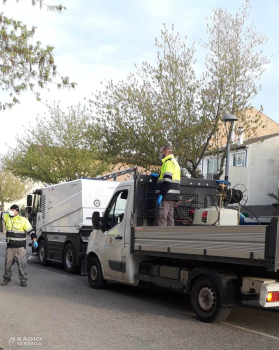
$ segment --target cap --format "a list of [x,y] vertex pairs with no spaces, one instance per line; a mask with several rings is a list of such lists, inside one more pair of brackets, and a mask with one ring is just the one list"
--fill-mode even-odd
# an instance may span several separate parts
[[18,213],[19,211],[19,206],[15,204],[11,206],[10,209],[15,209]]

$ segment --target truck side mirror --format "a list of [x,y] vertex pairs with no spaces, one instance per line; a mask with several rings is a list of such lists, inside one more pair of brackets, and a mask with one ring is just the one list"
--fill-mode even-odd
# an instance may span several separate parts
[[32,195],[27,195],[27,207],[32,207]]
[[94,211],[96,212],[93,212],[92,216],[92,220],[93,228],[94,229],[98,230],[99,229],[100,213],[98,211]]

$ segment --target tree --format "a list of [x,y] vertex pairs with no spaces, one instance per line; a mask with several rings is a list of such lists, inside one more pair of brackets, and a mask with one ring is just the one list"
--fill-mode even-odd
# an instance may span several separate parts
[[137,165],[149,170],[160,163],[158,155],[162,146],[171,141],[179,157],[180,164],[185,168],[189,168],[189,159],[194,158],[197,151],[193,149],[192,143],[199,144],[193,140],[198,138],[202,140],[207,132],[205,126],[208,122],[201,117],[201,103],[198,98],[200,94],[200,82],[196,79],[193,67],[195,62],[194,57],[195,48],[193,44],[189,49],[181,39],[179,34],[175,34],[173,26],[170,32],[165,28],[161,33],[161,41],[156,40],[155,44],[158,49],[156,68],[145,61],[135,74],[130,74],[126,82],[113,83],[112,81],[107,84],[104,92],[99,92],[92,101],[96,109],[96,113],[99,123],[102,127],[102,134],[106,150],[114,159],[116,163],[120,162]]
[[31,190],[34,184],[29,180],[23,181],[15,176],[11,173],[9,172],[1,171],[0,174],[0,197],[1,211],[4,211],[4,204],[12,202],[17,201],[25,197]]
[[[51,11],[55,11],[60,13],[63,10],[67,10],[65,9],[67,8],[60,4],[61,5],[50,5],[43,2],[43,0],[30,0],[30,1],[33,7],[34,6],[39,5],[39,7],[41,10],[44,6],[47,10]],[[3,0],[3,4],[6,4],[8,0]],[[15,0],[18,2],[21,0]]]
[[[44,6],[48,11],[55,11],[60,13],[62,10],[66,10],[66,7],[62,5],[49,5],[43,2],[43,0],[30,0],[32,6],[40,5],[39,6],[41,10]],[[3,4],[6,4],[8,0],[3,0]],[[22,1],[20,0],[16,0],[16,2]]]
[[[194,177],[198,177],[198,167],[206,152],[225,152],[220,143],[214,142],[217,135],[223,132],[220,121],[226,110],[237,115],[245,131],[254,132],[254,123],[260,123],[259,115],[253,120],[246,119],[245,112],[250,106],[251,98],[255,96],[260,88],[256,83],[263,73],[266,65],[269,61],[261,52],[256,51],[258,47],[266,42],[266,38],[257,32],[253,26],[247,27],[250,6],[247,1],[242,7],[240,13],[234,16],[219,8],[215,10],[212,23],[207,26],[208,42],[203,45],[208,53],[206,60],[206,72],[197,80],[194,68],[195,61],[194,57],[195,49],[194,44],[187,48],[185,40],[181,40],[180,34],[174,32],[174,26],[170,32],[164,27],[161,33],[161,41],[156,39],[155,44],[158,49],[157,56],[157,64],[153,66],[145,61],[135,74],[130,74],[126,80],[115,83],[111,81],[106,84],[104,91],[98,93],[92,101],[96,109],[96,114],[102,127],[102,135],[107,152],[114,157],[115,161],[142,166],[147,170],[159,163],[157,159],[160,148],[168,142],[172,143],[180,165]],[[219,135],[218,141],[224,135]]]
[[[40,101],[40,90],[46,88],[51,82],[59,88],[63,87],[74,88],[75,83],[70,82],[69,76],[63,77],[58,74],[53,52],[54,47],[49,45],[43,48],[40,42],[33,43],[36,28],[28,29],[26,25],[19,21],[5,17],[3,13],[0,13],[0,85],[1,89],[8,92],[5,100],[0,102],[0,110],[10,108],[19,102],[18,96],[24,91],[31,90],[34,94],[37,100]],[[54,6],[47,5],[48,9],[60,11],[64,8],[62,5]],[[43,7],[43,2],[39,0],[32,0],[34,6],[37,2]],[[55,82],[54,79],[57,75],[59,78],[59,82]]]
[[236,124],[236,130],[239,126],[248,138],[256,134],[256,129],[264,126],[260,118],[262,107],[254,118],[250,118],[247,112],[252,108],[251,103],[252,98],[256,96],[261,89],[261,87],[258,82],[265,70],[266,66],[270,61],[268,57],[264,55],[259,48],[267,42],[267,38],[256,30],[253,24],[249,24],[249,19],[251,7],[248,0],[241,7],[239,12],[234,16],[221,8],[217,8],[207,24],[208,41],[202,45],[208,52],[206,59],[206,71],[204,75],[204,80],[206,84],[205,93],[207,100],[207,114],[213,116],[213,128],[207,140],[207,144],[212,152],[220,156],[220,168],[216,178],[220,178],[223,173],[225,155],[224,148],[224,128],[220,121],[226,111],[236,115],[239,120]]
[[[40,181],[49,184],[55,184],[62,181],[69,181],[74,180],[80,177],[94,177],[109,169],[109,160],[100,161],[100,143],[98,140],[98,131],[90,117],[90,113],[79,105],[75,107],[69,107],[67,112],[62,111],[58,105],[54,105],[49,111],[49,116],[41,118],[39,116],[35,125],[30,125],[26,130],[24,138],[17,136],[17,146],[6,154],[3,159],[3,167],[17,176],[24,179],[30,178],[36,181]],[[90,139],[88,136],[90,132]]]

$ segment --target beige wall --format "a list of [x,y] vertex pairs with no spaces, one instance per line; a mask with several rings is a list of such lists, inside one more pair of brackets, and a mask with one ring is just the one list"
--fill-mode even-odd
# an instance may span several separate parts
[[[261,113],[261,117],[260,122],[262,122],[262,125],[259,127],[258,128],[256,123],[252,123],[253,126],[257,128],[255,137],[260,137],[273,134],[275,133],[279,133],[279,124],[267,116],[265,114]],[[259,111],[255,108],[253,108],[251,112],[249,110],[247,113],[247,117],[253,120],[253,119],[258,112]]]
[[249,175],[249,182],[250,200],[252,204],[268,205],[276,202],[274,199],[267,197],[267,193],[273,193],[278,195],[279,164],[279,135],[271,138],[267,139],[262,142],[249,145],[248,167]]
[[[276,202],[276,200],[267,196],[268,193],[273,193],[278,196],[279,166],[279,135],[260,142],[251,144],[247,148],[247,154],[248,156],[247,167],[240,167],[230,166],[229,173],[229,180],[233,188],[236,184],[243,184],[248,188],[249,194],[249,199],[247,205],[270,205]],[[222,178],[224,178],[223,174]]]
[[[254,128],[254,132],[250,131],[251,132],[244,132],[243,141],[253,138],[258,137],[262,137],[273,134],[279,133],[279,124],[261,112],[260,116],[261,116],[259,121],[256,121],[257,117],[258,110],[254,107],[246,112],[246,119],[250,122],[249,126],[251,129]],[[227,140],[226,132],[224,123],[222,121],[218,132],[215,136],[215,141],[211,144],[214,146],[217,142],[218,147],[222,147],[226,146]],[[240,122],[235,122],[235,131],[243,124]],[[237,135],[236,133],[234,138],[233,143],[237,143]]]

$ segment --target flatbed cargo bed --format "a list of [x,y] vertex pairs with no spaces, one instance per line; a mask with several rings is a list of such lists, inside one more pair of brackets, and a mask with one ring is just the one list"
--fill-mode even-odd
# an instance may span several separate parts
[[134,243],[133,249],[135,254],[140,254],[165,257],[231,263],[266,267],[268,271],[276,272],[278,268],[278,244],[279,238],[277,224],[277,219],[274,219],[270,226],[188,226],[160,227],[144,226],[135,228]]

